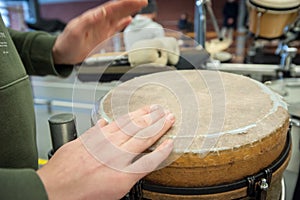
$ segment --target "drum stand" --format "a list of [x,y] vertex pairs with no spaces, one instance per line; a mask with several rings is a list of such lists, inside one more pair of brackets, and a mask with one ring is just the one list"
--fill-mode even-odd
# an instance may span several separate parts
[[279,54],[281,58],[280,63],[280,68],[276,71],[277,78],[281,79],[285,77],[291,77],[292,75],[292,62],[293,58],[297,55],[297,48],[291,47],[290,48],[287,44],[281,45],[283,44],[279,44],[279,46],[276,52],[277,56]]
[[298,17],[298,18],[293,24],[288,27],[287,26],[283,36],[284,39],[282,39],[277,48],[275,53],[276,55],[280,55],[281,58],[280,63],[280,68],[277,74],[277,78],[289,77],[293,76],[293,67],[292,62],[293,58],[297,55],[297,48],[293,47],[289,47],[289,43],[298,39],[300,39],[300,17]]
[[196,0],[195,5],[195,19],[194,17],[195,40],[204,48],[205,48],[206,34],[206,22],[207,24],[206,17],[206,11],[209,14],[213,24],[214,29],[218,36],[218,38],[221,42],[223,40],[217,21],[212,9],[210,0]]
[[[279,78],[289,77],[296,76],[297,74],[294,69],[292,62],[293,59],[297,54],[298,49],[294,47],[290,47],[289,44],[291,42],[300,39],[300,16],[299,16],[294,23],[286,27],[285,28],[283,35],[279,38],[280,40],[279,44],[275,52],[275,55],[279,55],[280,57],[279,69],[276,72],[276,77]],[[258,21],[257,25],[256,32],[252,38],[251,45],[248,51],[248,54],[246,59],[246,63],[251,63],[252,58],[259,52],[262,51],[262,46],[257,44],[257,40],[259,39],[260,25],[260,18],[262,14],[260,11],[257,15]]]

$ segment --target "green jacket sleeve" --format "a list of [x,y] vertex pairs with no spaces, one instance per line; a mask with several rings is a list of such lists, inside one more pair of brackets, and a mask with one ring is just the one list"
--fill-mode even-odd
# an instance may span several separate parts
[[47,33],[38,31],[28,32],[19,32],[12,29],[8,29],[11,37],[25,67],[26,71],[29,75],[37,75],[41,76],[48,75],[55,75],[64,77],[68,76],[71,72],[74,66],[68,65],[54,65],[52,57],[52,48],[56,39],[56,37]]
[[31,169],[0,169],[0,178],[1,182],[0,193],[1,199],[10,200],[22,199],[35,200],[44,200],[48,199],[46,192],[41,182],[41,181],[35,171]]

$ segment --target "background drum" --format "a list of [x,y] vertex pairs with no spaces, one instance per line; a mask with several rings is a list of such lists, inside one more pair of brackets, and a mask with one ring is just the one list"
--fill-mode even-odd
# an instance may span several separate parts
[[257,37],[272,39],[280,37],[283,33],[285,25],[286,26],[293,22],[296,18],[298,16],[300,3],[299,0],[248,0],[249,16],[249,28],[250,32],[254,34]]
[[[175,143],[174,151],[165,163],[156,171],[145,177],[142,184],[142,198],[147,199],[238,199],[242,198],[246,199],[250,196],[257,198],[266,196],[264,187],[268,188],[268,199],[280,199],[281,193],[281,182],[282,174],[289,160],[290,150],[289,143],[287,139],[287,132],[289,125],[289,115],[285,104],[280,97],[264,85],[249,78],[228,73],[211,71],[187,70],[157,73],[136,78],[126,82],[113,89],[101,100],[99,114],[109,121],[123,114],[149,104],[159,104],[175,113],[176,121],[172,129],[163,138],[173,138]],[[212,188],[210,194],[200,194],[197,188]],[[180,194],[169,192],[170,187],[172,191],[179,188]],[[169,188],[167,192],[162,192],[159,188]],[[184,192],[191,190],[195,193]],[[241,181],[244,186],[240,185]]]

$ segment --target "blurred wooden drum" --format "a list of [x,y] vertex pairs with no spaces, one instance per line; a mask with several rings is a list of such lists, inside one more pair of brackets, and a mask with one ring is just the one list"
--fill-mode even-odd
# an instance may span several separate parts
[[174,152],[159,169],[146,176],[138,187],[142,198],[148,199],[236,199],[265,196],[264,186],[268,186],[268,199],[280,199],[282,174],[288,163],[290,155],[290,145],[287,135],[289,124],[289,115],[285,104],[280,97],[266,86],[256,81],[246,77],[228,73],[204,70],[185,70],[157,73],[136,78],[121,84],[109,92],[100,102],[100,115],[110,120],[118,116],[150,104],[158,104],[174,113],[177,120],[172,128],[154,147],[167,138],[174,138]]
[[294,21],[298,17],[300,4],[299,0],[248,0],[247,4],[249,9],[249,27],[250,31],[257,37],[265,38],[270,39],[274,39],[280,37],[284,31],[284,27],[288,25]]

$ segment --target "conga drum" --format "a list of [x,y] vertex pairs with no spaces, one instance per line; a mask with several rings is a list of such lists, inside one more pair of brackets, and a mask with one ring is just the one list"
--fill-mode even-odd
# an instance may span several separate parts
[[288,163],[290,155],[290,140],[287,133],[289,126],[289,116],[286,105],[278,95],[270,90],[267,86],[247,77],[223,72],[204,70],[184,70],[157,73],[139,77],[123,83],[112,90],[100,101],[99,114],[110,121],[116,117],[139,108],[145,105],[158,104],[174,113],[176,121],[173,127],[156,143],[154,147],[167,138],[174,138],[174,150],[167,160],[155,171],[146,176],[133,190],[137,199],[166,199],[171,200],[180,199],[249,199],[253,198],[260,199],[281,199],[281,183],[282,175]]
[[298,17],[300,4],[299,0],[248,0],[247,4],[249,9],[249,28],[250,32],[254,34],[257,37],[265,38],[270,39],[274,39],[280,37],[284,31],[284,27],[290,24]]

